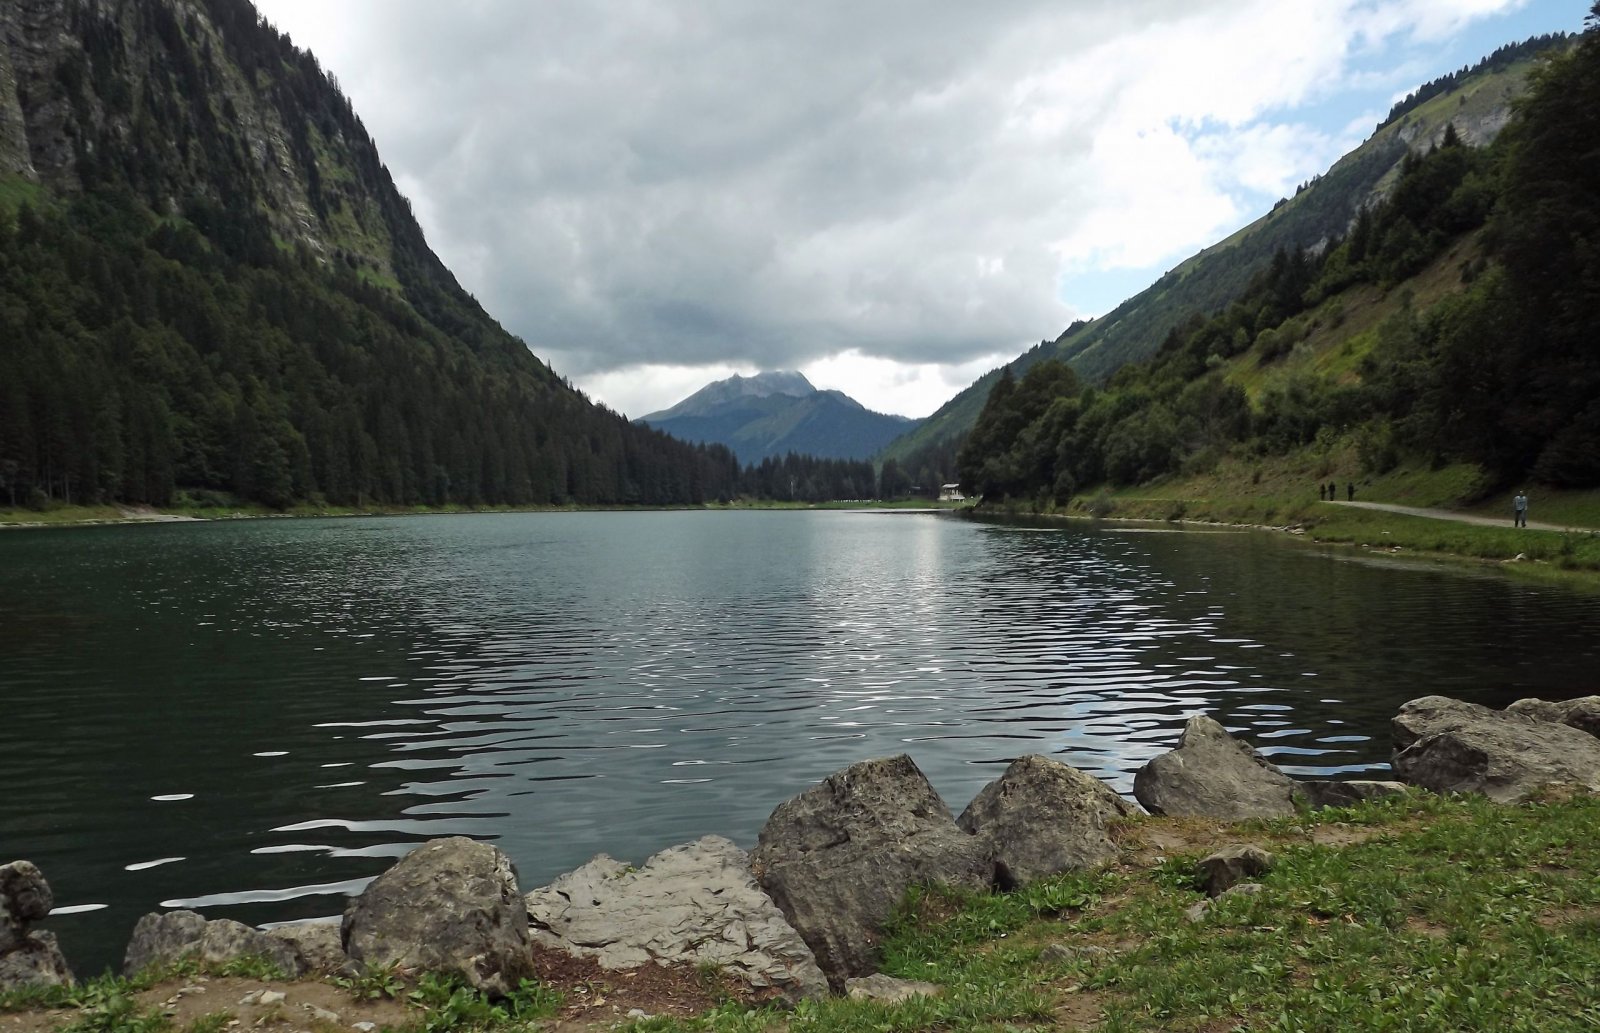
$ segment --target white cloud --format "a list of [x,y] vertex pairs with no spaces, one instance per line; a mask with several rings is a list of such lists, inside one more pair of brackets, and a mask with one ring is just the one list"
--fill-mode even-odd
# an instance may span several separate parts
[[1325,168],[1350,142],[1347,132],[1306,123],[1296,112],[1344,90],[1356,60],[1395,40],[1434,41],[1519,0],[1020,0],[763,5],[726,0],[696,4],[393,0],[261,0],[262,11],[317,53],[353,98],[441,256],[490,311],[558,369],[613,406],[632,414],[665,407],[710,378],[777,367],[817,371],[872,408],[923,415],[991,364],[1061,330],[1076,314],[1057,297],[1062,277],[1075,271],[1167,266],[1230,231],[1262,203]]

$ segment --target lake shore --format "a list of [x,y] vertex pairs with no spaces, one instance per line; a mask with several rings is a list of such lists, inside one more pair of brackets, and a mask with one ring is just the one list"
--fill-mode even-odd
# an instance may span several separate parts
[[846,500],[818,503],[759,500],[710,503],[699,506],[538,506],[523,507],[405,506],[358,507],[298,506],[282,511],[260,506],[210,507],[88,506],[60,506],[41,511],[21,509],[0,509],[0,531],[39,529],[57,527],[100,526],[257,519],[378,517],[536,513],[682,512],[805,511],[957,512],[970,508],[965,504],[938,503],[922,499],[885,502],[870,500]]

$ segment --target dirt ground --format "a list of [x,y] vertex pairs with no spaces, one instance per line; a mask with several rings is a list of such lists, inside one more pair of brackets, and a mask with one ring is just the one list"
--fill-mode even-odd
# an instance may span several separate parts
[[[276,982],[244,978],[196,976],[161,983],[136,997],[142,1007],[163,1011],[178,1031],[204,1016],[225,1013],[229,1031],[263,1030],[272,1033],[333,1033],[371,1022],[373,1030],[417,1023],[423,1012],[403,1002],[390,999],[361,1000],[329,981],[312,979]],[[545,1027],[555,1033],[584,1033],[607,1029],[641,1015],[690,1017],[731,999],[757,1006],[780,997],[775,991],[754,991],[733,980],[702,973],[692,967],[648,965],[636,970],[606,971],[594,961],[535,947],[535,964],[540,980],[562,992],[565,1006]],[[0,1014],[0,1033],[50,1033],[76,1021],[81,1013],[68,1009]]]

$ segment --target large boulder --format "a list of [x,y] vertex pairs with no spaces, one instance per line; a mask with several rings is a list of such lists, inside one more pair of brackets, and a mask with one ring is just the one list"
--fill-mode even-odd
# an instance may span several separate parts
[[1226,820],[1288,816],[1296,813],[1294,797],[1298,784],[1247,744],[1233,739],[1220,724],[1203,714],[1190,717],[1175,750],[1151,759],[1135,775],[1134,796],[1152,814],[1182,817],[1205,817]]
[[291,943],[234,920],[218,919],[207,923],[198,946],[199,960],[208,967],[217,968],[239,959],[254,958],[263,960],[274,966],[287,978],[296,978],[304,973],[305,965],[300,953]]
[[604,855],[526,896],[534,941],[580,956],[591,957],[606,969],[634,968],[649,963],[711,965],[732,973],[754,987],[776,987],[794,999],[826,995],[829,986],[808,946],[750,874],[748,854],[726,838],[711,836],[657,853],[636,870]]
[[883,926],[909,887],[919,884],[943,884],[975,890],[991,888],[994,876],[986,842],[959,829],[942,799],[908,756],[866,761],[826,777],[821,784],[777,806],[763,828],[751,860],[755,876],[811,948],[834,990],[842,989],[845,978],[873,973]]
[[32,987],[64,986],[73,983],[73,976],[53,935],[45,931],[31,931],[10,949],[0,953],[0,992]]
[[1271,869],[1275,858],[1270,852],[1255,844],[1236,844],[1217,851],[1200,860],[1194,869],[1197,887],[1209,897],[1216,898],[1232,888]]
[[1506,712],[1541,720],[1568,725],[1600,738],[1600,696],[1592,695],[1563,701],[1550,701],[1534,698],[1520,699],[1507,706]]
[[298,952],[305,972],[326,975],[337,974],[349,960],[343,949],[340,922],[316,921],[295,923],[269,929],[266,935],[289,945]]
[[1439,696],[1429,696],[1406,702],[1392,722],[1395,752],[1392,765],[1400,780],[1435,791],[1480,793],[1498,802],[1516,802],[1526,799],[1540,787],[1553,784],[1575,785],[1591,790],[1600,789],[1600,740],[1576,728]]
[[0,865],[0,991],[24,988],[72,984],[73,977],[53,935],[47,932],[31,930],[32,925],[48,916],[53,906],[53,894],[41,871],[30,861],[20,860]]
[[19,860],[0,866],[0,954],[21,946],[24,942],[31,924],[47,917],[53,905],[53,895],[41,871],[31,861]]
[[187,909],[164,913],[149,913],[140,918],[135,926],[124,955],[123,971],[125,976],[132,977],[152,965],[173,963],[187,956],[198,954],[207,923],[202,915]]
[[1110,822],[1139,812],[1099,780],[1062,763],[1037,755],[1028,755],[1015,760],[1000,777],[983,788],[958,818],[959,827],[988,841],[994,859],[996,880],[1002,888],[1012,888],[1066,871],[1090,867],[1116,857],[1119,851],[1108,832]]
[[497,848],[462,837],[431,840],[411,852],[375,880],[347,909],[342,924],[342,945],[351,959],[366,965],[453,974],[491,995],[504,996],[516,988],[520,980],[534,976],[527,912],[510,859]]

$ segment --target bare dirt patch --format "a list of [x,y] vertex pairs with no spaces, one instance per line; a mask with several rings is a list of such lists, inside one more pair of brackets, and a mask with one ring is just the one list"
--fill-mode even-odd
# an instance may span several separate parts
[[1344,847],[1364,843],[1384,834],[1383,830],[1366,827],[1341,824],[1316,826],[1311,832],[1311,841],[1319,846]]

